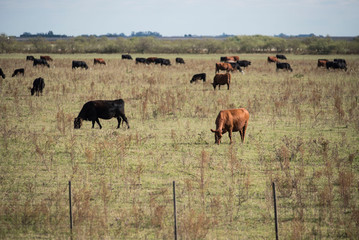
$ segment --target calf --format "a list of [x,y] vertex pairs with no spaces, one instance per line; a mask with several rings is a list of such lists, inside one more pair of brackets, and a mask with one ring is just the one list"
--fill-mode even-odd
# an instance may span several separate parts
[[212,132],[215,133],[215,142],[216,144],[220,144],[222,136],[227,132],[228,132],[230,141],[231,144],[232,142],[232,132],[240,132],[241,139],[242,143],[244,142],[246,130],[248,123],[249,118],[249,114],[247,110],[243,108],[242,108],[237,109],[225,110],[220,111],[217,117],[215,122],[216,126],[215,130],[211,129]]
[[185,64],[184,59],[182,58],[177,58],[175,59],[176,63],[183,64]]
[[196,82],[198,80],[203,80],[204,83],[206,80],[206,73],[199,73],[201,74],[197,74],[193,75],[192,80],[191,78],[190,83]]
[[0,70],[0,76],[4,79],[5,79],[5,75],[1,67]]
[[40,77],[38,78],[36,78],[33,82],[33,88],[30,88],[31,92],[31,95],[34,95],[36,92],[36,96],[42,95],[42,92],[45,86],[44,79]]
[[231,74],[230,73],[227,73],[223,74],[216,74],[213,81],[212,85],[213,85],[215,91],[217,84],[219,87],[220,90],[220,85],[224,85],[227,84],[227,90],[229,90],[231,78]]
[[103,58],[94,58],[94,65],[99,64],[107,65],[106,64],[106,63]]
[[278,71],[280,69],[284,69],[288,71],[288,70],[292,72],[293,71],[289,63],[281,63],[277,62],[276,65],[276,71]]
[[72,69],[77,68],[85,68],[87,71],[88,67],[87,65],[86,62],[82,61],[72,61]]
[[34,59],[33,62],[33,66],[41,65],[48,66],[46,67],[50,68],[50,66],[45,59]]
[[24,68],[19,68],[21,69],[15,69],[13,75],[12,73],[12,77],[17,76],[15,75],[22,74],[24,77]]
[[99,121],[99,118],[104,119],[110,119],[115,117],[118,121],[118,125],[117,128],[120,128],[121,119],[126,123],[128,128],[130,128],[128,121],[125,115],[124,108],[124,99],[120,99],[116,100],[100,100],[90,101],[84,104],[77,118],[74,119],[74,128],[78,130],[81,126],[83,120],[92,121],[92,127],[93,129],[96,121],[99,126],[101,130],[102,127]]

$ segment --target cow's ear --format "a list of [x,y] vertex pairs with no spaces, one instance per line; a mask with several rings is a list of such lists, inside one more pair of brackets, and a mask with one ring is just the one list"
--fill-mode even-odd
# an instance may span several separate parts
[[215,132],[214,133],[219,131],[217,130],[215,130],[211,129],[211,132]]

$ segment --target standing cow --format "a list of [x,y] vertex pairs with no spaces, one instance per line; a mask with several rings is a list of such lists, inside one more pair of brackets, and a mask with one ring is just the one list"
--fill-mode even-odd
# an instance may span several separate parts
[[192,80],[191,78],[190,83],[196,82],[198,80],[203,80],[204,83],[206,80],[206,73],[200,73],[198,74],[193,75]]
[[90,101],[84,104],[77,118],[74,119],[74,128],[78,130],[81,126],[83,120],[92,121],[92,127],[93,129],[96,121],[99,126],[101,130],[102,127],[99,121],[99,118],[104,119],[110,119],[115,117],[118,121],[118,125],[117,128],[120,128],[121,119],[126,123],[128,128],[130,128],[128,121],[125,115],[124,108],[124,99],[120,99],[116,100],[100,100]]
[[212,132],[215,133],[215,142],[216,144],[220,144],[222,136],[227,132],[228,132],[230,141],[231,144],[232,142],[232,132],[240,132],[242,144],[244,142],[246,130],[247,126],[248,126],[249,114],[247,110],[243,108],[238,108],[240,109],[236,109],[224,110],[220,111],[217,117],[215,122],[216,126],[215,130],[211,129]]
[[176,63],[181,64],[185,64],[185,63],[183,58],[179,58],[179,57],[175,59]]
[[36,96],[42,95],[42,92],[45,86],[44,79],[40,77],[38,78],[36,78],[33,82],[33,86],[31,89],[30,87],[31,95],[34,95],[36,92]]
[[219,90],[221,85],[225,85],[226,84],[227,86],[227,90],[229,90],[231,78],[231,74],[229,73],[227,73],[223,74],[216,74],[213,81],[212,85],[213,85],[215,91],[217,85],[219,86]]
[[72,61],[72,69],[77,68],[85,68],[87,71],[88,67],[87,65],[86,62],[82,61]]
[[99,64],[107,65],[106,64],[106,63],[103,58],[94,58],[94,65]]
[[46,66],[49,68],[50,68],[50,65],[48,63],[45,59],[34,59],[33,62],[33,66],[41,65]]

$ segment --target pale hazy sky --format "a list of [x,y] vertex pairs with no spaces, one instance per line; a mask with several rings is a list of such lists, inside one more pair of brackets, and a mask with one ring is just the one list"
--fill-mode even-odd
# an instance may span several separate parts
[[18,36],[24,32],[37,33],[46,33],[51,30],[56,34],[63,34],[77,36],[83,34],[94,34],[98,35],[110,33],[123,33],[130,36],[131,32],[146,31],[157,32],[164,36],[181,36],[185,34],[200,35],[221,35],[222,33],[238,35],[251,35],[258,34],[270,36],[281,33],[292,35],[313,33],[317,35],[344,36],[359,36],[359,0],[0,0],[0,33]]

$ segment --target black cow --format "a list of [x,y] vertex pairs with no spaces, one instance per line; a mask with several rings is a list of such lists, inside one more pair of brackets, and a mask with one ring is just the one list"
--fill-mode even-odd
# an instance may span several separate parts
[[131,56],[132,55],[127,54],[123,54],[125,55],[122,55],[122,59],[124,59],[133,60]]
[[72,61],[72,69],[77,68],[85,68],[87,71],[88,67],[87,65],[86,62],[82,61]]
[[155,58],[154,60],[155,64],[160,64],[161,66],[163,65],[170,66],[171,64],[171,63],[169,59],[159,58]]
[[245,68],[249,66],[250,64],[251,66],[251,62],[246,60],[240,60],[236,62],[240,65],[238,66],[240,66]]
[[191,78],[190,83],[196,82],[198,80],[203,80],[204,83],[206,80],[206,73],[200,73],[198,74],[193,75],[192,80]]
[[35,58],[32,56],[27,56],[26,59],[26,61],[34,61]]
[[0,67],[0,76],[4,79],[5,79],[5,75],[2,69]]
[[33,88],[30,88],[31,92],[31,95],[34,95],[36,92],[36,96],[39,96],[40,93],[42,96],[42,92],[45,86],[44,79],[40,77],[38,78],[36,78],[33,82]]
[[281,54],[277,54],[276,56],[278,59],[287,60],[286,56]]
[[33,66],[41,65],[48,66],[46,67],[50,68],[50,66],[45,59],[34,59],[33,62]]
[[135,60],[137,65],[139,63],[148,64],[148,62],[146,58],[136,58]]
[[125,115],[124,108],[124,99],[120,99],[116,100],[100,100],[90,101],[84,104],[77,118],[74,119],[74,128],[78,130],[81,126],[83,120],[92,121],[92,127],[93,129],[96,121],[99,126],[101,130],[102,127],[99,121],[99,118],[104,119],[110,119],[116,117],[118,121],[118,125],[117,128],[120,128],[121,119],[126,123],[128,128],[130,128],[128,121]]
[[[326,62],[326,67],[329,71],[330,68],[337,69],[345,69],[343,70],[347,71],[347,67],[345,62],[341,61],[330,61]],[[338,60],[337,58],[336,60]]]
[[230,65],[231,63],[231,65],[234,70],[238,70],[239,72],[243,73],[242,69],[240,68],[240,64],[237,62],[228,62]]
[[175,59],[176,63],[183,64],[185,64],[184,59],[182,58],[177,58]]
[[12,73],[12,77],[17,76],[15,75],[22,74],[24,77],[24,68],[19,68],[21,69],[15,69],[13,75]]
[[281,63],[277,62],[276,65],[276,71],[280,70],[278,69],[283,69],[288,70],[292,72],[293,71],[289,63]]

